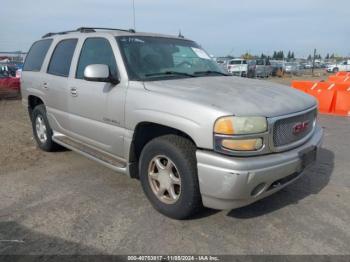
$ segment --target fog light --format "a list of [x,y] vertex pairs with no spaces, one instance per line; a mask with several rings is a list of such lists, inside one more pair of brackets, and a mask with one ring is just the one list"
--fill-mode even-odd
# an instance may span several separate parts
[[256,139],[246,139],[242,140],[230,139],[223,139],[221,143],[224,148],[237,151],[255,151],[261,149],[263,145],[262,139],[260,138]]
[[251,196],[256,197],[262,193],[263,193],[266,185],[265,183],[262,183],[258,185],[251,191]]

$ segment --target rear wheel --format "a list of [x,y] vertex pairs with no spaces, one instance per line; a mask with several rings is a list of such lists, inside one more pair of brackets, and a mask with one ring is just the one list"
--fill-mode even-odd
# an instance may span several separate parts
[[55,143],[52,139],[52,137],[53,133],[46,116],[46,110],[44,105],[40,104],[34,108],[32,112],[31,117],[33,132],[36,141],[39,147],[43,150],[48,152],[57,150],[59,147],[59,145]]
[[339,71],[339,67],[338,69],[337,67],[333,69],[333,73],[337,73]]
[[187,139],[176,135],[166,135],[161,137],[153,139],[146,145],[142,151],[139,164],[140,172],[140,178],[143,190],[155,209],[167,216],[176,219],[184,219],[189,217],[197,212],[201,209],[202,204],[198,180],[195,153],[195,145]]

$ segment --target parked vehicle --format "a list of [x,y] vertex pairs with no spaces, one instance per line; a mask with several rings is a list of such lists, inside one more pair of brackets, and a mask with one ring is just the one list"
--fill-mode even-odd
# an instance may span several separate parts
[[327,70],[326,68],[327,72],[329,72],[336,73],[340,71],[350,71],[350,60],[346,60],[348,61],[344,61],[338,64],[334,64],[328,65]]
[[256,61],[254,60],[247,60],[248,67],[248,71],[247,76],[249,78],[256,78]]
[[271,60],[270,62],[271,66],[271,75],[274,76],[283,76],[285,70],[285,66],[284,61],[275,60]]
[[308,63],[306,64],[305,64],[304,68],[306,69],[310,69],[314,66],[312,64]]
[[257,59],[256,62],[256,76],[259,77],[267,78],[271,75],[272,71],[272,68],[270,63],[268,59]]
[[230,59],[224,58],[218,58],[217,57],[216,62],[224,72],[228,73],[227,65],[229,60]]
[[10,76],[13,77],[17,76],[16,75],[16,71],[21,68],[21,66],[16,64],[10,63],[0,63],[0,71],[5,72]]
[[248,60],[236,58],[238,59],[233,59],[228,62],[227,68],[229,73],[233,75],[244,77],[247,77],[248,67],[247,61]]
[[74,31],[47,34],[32,45],[26,59],[21,78],[23,103],[28,109],[36,142],[43,151],[54,151],[60,145],[76,151],[114,170],[140,180],[143,190],[155,209],[172,218],[181,219],[191,216],[203,206],[218,209],[231,209],[247,205],[278,191],[300,177],[304,169],[313,163],[322,139],[322,130],[317,123],[317,103],[313,97],[286,86],[268,82],[233,77],[223,73],[218,66],[200,46],[193,41],[180,37],[136,32],[132,30],[89,28],[80,28]]
[[299,75],[301,73],[300,66],[298,63],[294,62],[286,62],[285,65],[285,73],[293,75]]

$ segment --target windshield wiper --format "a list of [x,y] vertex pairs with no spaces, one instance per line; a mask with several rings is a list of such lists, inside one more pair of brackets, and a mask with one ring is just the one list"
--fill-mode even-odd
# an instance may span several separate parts
[[157,76],[161,76],[176,75],[192,77],[196,77],[194,75],[187,73],[175,71],[166,71],[164,72],[152,73],[144,75],[147,77]]
[[229,76],[228,74],[218,71],[206,70],[208,71],[198,71],[194,72],[194,75],[204,74],[205,75],[213,74],[217,74],[225,76]]

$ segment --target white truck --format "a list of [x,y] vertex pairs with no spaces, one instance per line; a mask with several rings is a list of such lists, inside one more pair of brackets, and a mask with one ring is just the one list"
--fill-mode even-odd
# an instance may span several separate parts
[[328,65],[327,70],[327,72],[336,73],[340,71],[350,71],[350,60],[349,60],[336,64],[334,64]]
[[248,72],[248,64],[246,60],[244,59],[233,59],[228,62],[227,69],[230,74],[238,76],[246,77]]

